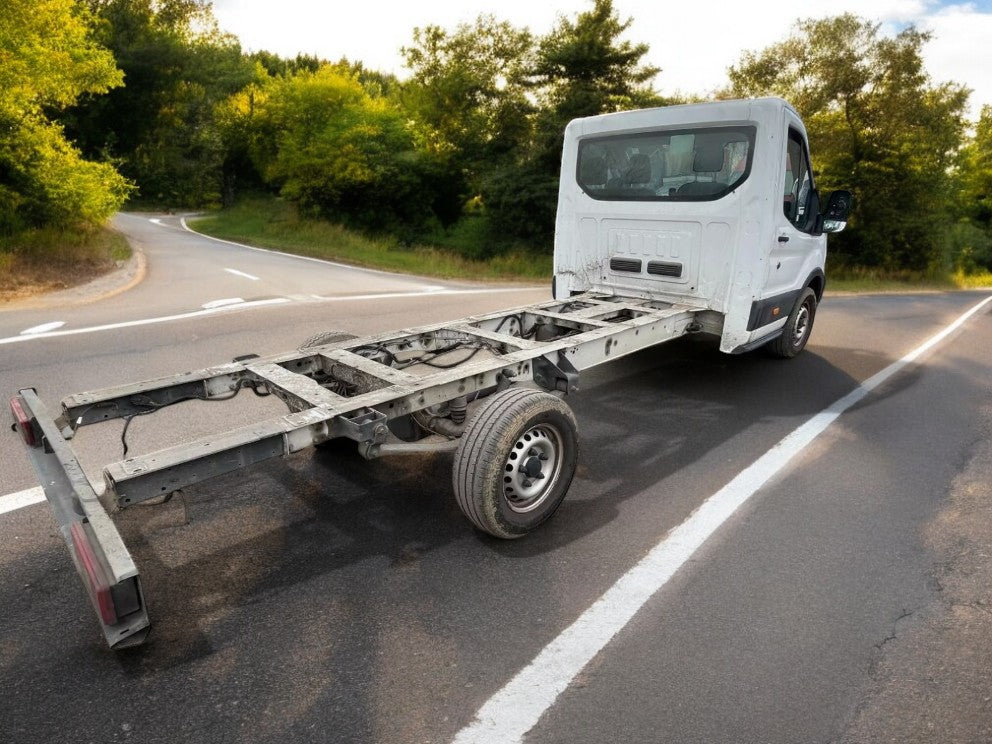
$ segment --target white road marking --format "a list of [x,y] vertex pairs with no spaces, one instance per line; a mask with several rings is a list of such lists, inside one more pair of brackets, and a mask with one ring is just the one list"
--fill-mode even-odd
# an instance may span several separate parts
[[18,492],[0,496],[0,514],[4,514],[10,512],[45,501],[45,497],[43,489],[40,486]]
[[238,276],[254,281],[258,281],[261,279],[259,277],[231,268],[225,268],[224,271],[232,274]]
[[209,309],[245,303],[245,299],[236,297],[234,298],[230,298],[220,299],[205,303],[201,307],[204,309]]
[[163,224],[161,219],[159,218],[149,218],[149,222],[150,222],[157,225],[161,225]]
[[55,321],[29,328],[20,332],[20,335],[30,335],[49,332],[57,329],[65,325],[65,321]]
[[324,264],[352,271],[382,275],[410,280],[415,280],[415,277],[387,271],[355,266],[314,257],[278,251],[254,246],[229,240],[214,237],[197,231],[189,227],[184,216],[179,222],[182,229],[202,238],[224,244],[258,252],[266,253],[293,259]]
[[[34,334],[27,336],[19,336],[0,338],[0,345],[22,342],[32,340],[90,333],[123,328],[176,321],[205,316],[228,309],[234,310],[268,305],[289,304],[295,300],[285,297],[239,303],[173,315],[68,330]],[[530,286],[524,287],[484,288],[476,289],[454,289],[435,292],[414,291],[328,297],[311,294],[311,299],[303,302],[339,302],[402,298],[423,298],[450,295],[495,294],[529,291],[542,288]]]
[[273,299],[261,300],[179,314],[123,322],[83,328],[35,334],[30,336],[21,336],[0,338],[0,345],[8,344],[46,338],[52,338],[90,333],[155,324],[211,315],[229,309],[236,309],[290,303],[287,298],[274,298]]
[[536,658],[482,706],[471,723],[457,734],[453,744],[514,744],[520,742],[580,672],[627,624],[647,601],[654,596],[709,537],[743,504],[846,411],[907,366],[941,342],[992,301],[992,297],[987,297],[937,334],[861,384],[851,392],[798,427],[706,501],[684,522],[674,529],[574,622],[540,652]]
[[525,291],[537,289],[541,287],[513,287],[511,288],[464,289],[448,289],[428,292],[422,291],[381,293],[358,295],[346,295],[329,297],[317,295],[311,295],[316,300],[322,302],[343,302],[357,300],[363,300],[426,297],[475,294],[494,294]]

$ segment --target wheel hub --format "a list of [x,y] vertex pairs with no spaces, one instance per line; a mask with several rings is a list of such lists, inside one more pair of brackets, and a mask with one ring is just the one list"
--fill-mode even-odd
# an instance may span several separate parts
[[527,430],[520,436],[511,449],[504,465],[504,492],[510,509],[519,513],[529,512],[539,507],[554,486],[560,473],[563,455],[561,436],[553,426],[541,425]]
[[794,330],[794,342],[797,346],[802,342],[808,330],[810,315],[807,305],[803,304],[800,308],[797,315]]
[[[540,457],[532,454],[525,460],[520,469],[524,473],[531,478],[542,476],[542,465]],[[533,448],[530,452],[534,452]]]

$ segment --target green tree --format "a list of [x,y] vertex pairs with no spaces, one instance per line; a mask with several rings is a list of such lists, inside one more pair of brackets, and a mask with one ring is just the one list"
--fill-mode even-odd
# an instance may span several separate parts
[[122,82],[110,53],[93,41],[90,16],[72,0],[6,0],[0,11],[0,231],[8,234],[26,227],[53,224],[67,225],[79,220],[97,223],[105,219],[120,206],[130,187],[110,165],[86,161],[65,137],[61,127],[47,116],[67,107],[83,94],[101,94]]
[[284,58],[274,53],[265,50],[261,50],[249,54],[249,60],[260,65],[268,75],[273,77],[290,75],[304,70],[315,73],[321,66],[329,62],[313,55],[299,54],[294,59]]
[[660,70],[641,62],[649,47],[644,43],[636,44],[622,38],[632,24],[631,20],[620,20],[611,0],[594,0],[593,9],[578,14],[574,20],[560,16],[556,27],[540,40],[534,63],[528,75],[528,85],[540,104],[534,119],[534,134],[528,148],[519,151],[516,162],[494,171],[485,195],[487,207],[498,232],[511,235],[551,250],[564,127],[574,118],[660,104],[664,102],[652,89],[651,82]]
[[[642,59],[649,50],[647,43],[633,43],[622,38],[632,24],[632,19],[620,20],[611,0],[594,0],[594,7],[589,11],[579,13],[574,21],[561,17],[556,28],[540,40],[536,63],[531,73],[530,85],[540,91],[545,110],[557,117],[557,124],[565,124],[573,118],[638,108],[662,102],[650,85],[660,68],[642,64]],[[560,138],[563,125],[552,130]]]
[[960,214],[974,221],[985,230],[992,230],[992,105],[984,105],[973,135],[961,151],[959,174],[960,192],[957,205]]
[[139,184],[139,197],[164,205],[196,205],[220,199],[225,161],[224,143],[213,116],[216,105],[249,83],[255,75],[255,65],[244,57],[234,37],[220,32],[206,0],[86,0],[99,21],[100,39],[114,54],[125,76],[125,85],[106,96],[85,98],[65,118],[67,129],[89,155],[101,155],[119,162],[122,172]]
[[518,145],[527,136],[527,117],[532,111],[524,82],[533,61],[534,41],[530,33],[490,16],[480,16],[473,25],[461,24],[452,33],[436,26],[414,29],[412,45],[401,50],[412,76],[403,88],[402,101],[424,126],[430,146],[437,151],[454,153],[457,160],[469,166],[492,161]]
[[944,268],[952,191],[949,171],[963,136],[967,90],[953,83],[933,84],[923,67],[922,48],[931,36],[910,26],[892,38],[881,36],[878,25],[848,13],[834,18],[800,21],[789,38],[758,53],[747,53],[729,71],[733,94],[740,96],[781,95],[793,104],[806,121],[822,188],[852,188],[856,197],[850,230],[839,235],[831,245],[847,263],[931,272]]
[[957,221],[950,231],[951,255],[955,269],[968,273],[992,270],[992,106],[985,105],[972,135],[960,152],[959,165],[956,173],[958,191],[954,206]]
[[402,86],[400,101],[419,123],[419,138],[448,176],[440,183],[436,211],[444,224],[450,224],[458,218],[466,201],[480,195],[483,189],[483,177],[529,140],[532,107],[523,81],[533,59],[534,41],[530,33],[489,16],[480,16],[473,25],[463,24],[451,32],[435,26],[414,29],[413,43],[402,50],[412,78]]
[[445,178],[427,152],[418,147],[404,112],[384,97],[371,96],[354,73],[342,66],[326,65],[314,73],[304,71],[288,77],[272,78],[231,98],[224,115],[232,126],[242,126],[253,160],[266,182],[280,189],[281,195],[298,203],[304,211],[376,230],[391,230],[406,240],[435,220],[436,184]]

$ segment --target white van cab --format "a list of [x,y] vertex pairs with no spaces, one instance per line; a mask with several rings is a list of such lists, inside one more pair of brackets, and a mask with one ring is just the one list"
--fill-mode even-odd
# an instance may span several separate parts
[[554,293],[557,300],[590,290],[670,301],[710,311],[699,315],[701,330],[721,336],[720,350],[734,354],[766,344],[781,356],[793,356],[805,346],[825,284],[826,235],[844,228],[852,200],[849,191],[834,192],[822,212],[810,159],[805,127],[796,111],[782,98],[762,98],[675,106],[610,114],[575,120],[566,128],[555,238]]

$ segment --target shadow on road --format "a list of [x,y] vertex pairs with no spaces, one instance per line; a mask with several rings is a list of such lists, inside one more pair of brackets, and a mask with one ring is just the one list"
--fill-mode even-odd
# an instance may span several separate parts
[[[0,616],[32,616],[55,626],[40,663],[65,668],[66,691],[54,693],[53,706],[81,685],[97,700],[126,698],[136,685],[152,688],[167,678],[173,704],[192,693],[175,688],[177,677],[204,698],[187,709],[191,723],[224,735],[209,740],[232,740],[230,724],[212,714],[210,701],[225,697],[231,685],[241,685],[243,741],[312,740],[319,733],[298,728],[316,715],[337,720],[349,741],[401,740],[434,724],[409,720],[425,710],[461,715],[486,692],[454,689],[481,675],[504,676],[528,662],[534,650],[584,607],[585,593],[570,594],[564,587],[586,584],[593,596],[616,577],[581,575],[598,558],[629,566],[641,556],[639,541],[650,546],[735,474],[807,418],[851,390],[858,383],[813,350],[788,363],[762,355],[726,356],[704,338],[688,338],[582,373],[580,393],[570,399],[580,425],[580,469],[562,509],[550,523],[525,539],[505,543],[472,531],[451,498],[450,455],[365,462],[355,455],[309,452],[216,480],[162,507],[131,508],[115,517],[141,569],[153,625],[149,645],[117,656],[100,649],[101,640],[71,571],[61,571],[46,590],[25,599],[20,588],[36,580],[36,556],[9,564],[0,589]],[[21,691],[31,696],[37,657],[27,636],[0,649],[4,678],[19,678]],[[128,711],[149,721],[164,717],[162,698],[129,701]],[[622,518],[642,525],[625,545],[606,528]],[[390,733],[369,728],[385,705],[397,706]],[[268,728],[263,711],[274,706],[283,718],[277,729]],[[63,548],[52,539],[51,560],[69,564]],[[507,646],[499,640],[498,628],[521,642]],[[877,370],[889,361],[880,355],[870,361]],[[282,685],[273,700],[274,679]]]

